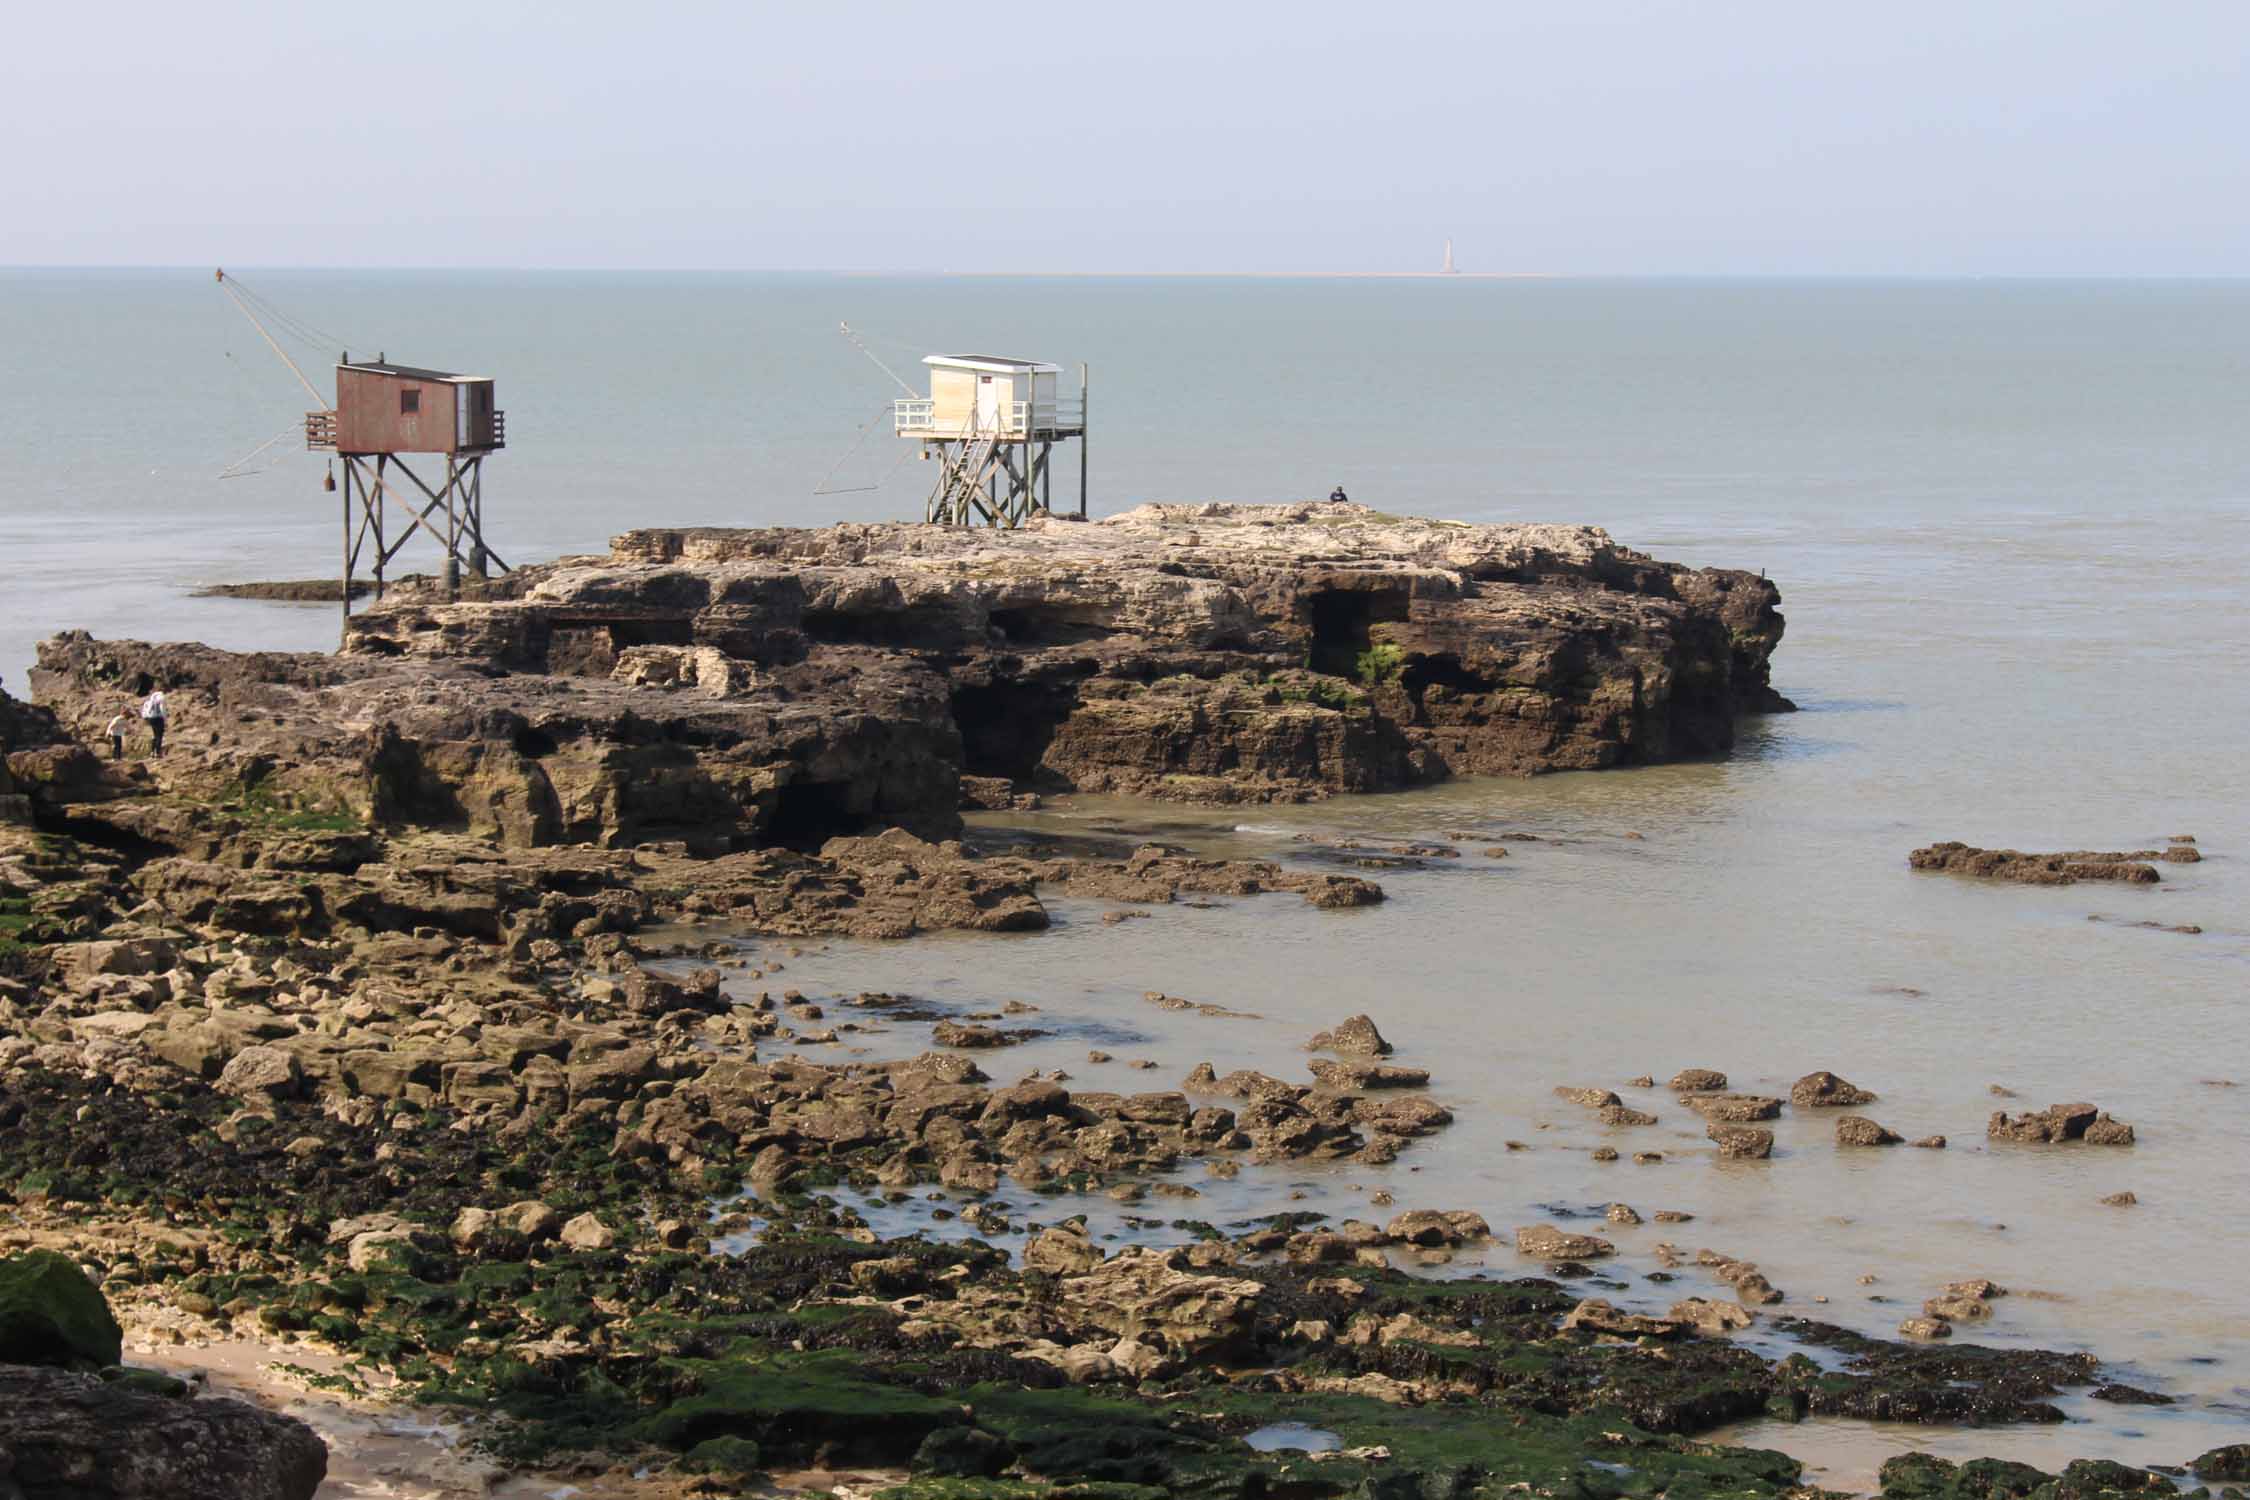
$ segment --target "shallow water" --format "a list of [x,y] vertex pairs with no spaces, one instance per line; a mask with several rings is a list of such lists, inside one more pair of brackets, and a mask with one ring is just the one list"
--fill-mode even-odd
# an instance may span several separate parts
[[[1949,1280],[1988,1275],[2012,1291],[1961,1340],[2094,1350],[2124,1379],[2178,1397],[2174,1409],[2120,1408],[2074,1398],[2066,1428],[1968,1436],[1947,1447],[2059,1463],[2077,1455],[2178,1462],[2250,1422],[2250,1318],[2239,1270],[2247,1089],[2201,1082],[2241,1073],[2229,1023],[2249,956],[2240,861],[2215,848],[2202,865],[2168,866],[2160,888],[1998,888],[1907,871],[1903,852],[1924,835],[1910,820],[1825,813],[1821,741],[1844,738],[1857,710],[1774,720],[1730,763],[1501,782],[1295,808],[1203,812],[1088,800],[979,824],[1136,833],[1235,856],[1306,859],[1293,834],[1432,838],[1475,829],[1540,833],[1495,861],[1479,839],[1452,839],[1460,858],[1374,873],[1391,898],[1374,910],[1320,913],[1288,895],[1178,904],[1111,925],[1097,903],[1057,902],[1050,932],[1004,937],[945,935],[901,943],[754,944],[748,956],[784,967],[735,991],[798,989],[817,1002],[867,989],[906,993],[962,1012],[1039,1005],[991,1024],[1049,1034],[978,1059],[998,1079],[1061,1068],[1083,1088],[1175,1088],[1196,1061],[1300,1076],[1305,1038],[1355,1010],[1374,1014],[1402,1062],[1425,1067],[1457,1122],[1381,1169],[1356,1165],[1247,1168],[1232,1182],[1182,1173],[1200,1197],[1124,1204],[1003,1192],[1018,1228],[1087,1211],[1097,1232],[1122,1237],[1177,1218],[1227,1224],[1289,1208],[1381,1220],[1407,1206],[1475,1208],[1497,1228],[1599,1214],[1609,1202],[1693,1212],[1687,1225],[1580,1223],[1619,1246],[1602,1294],[1636,1306],[1725,1291],[1688,1266],[1670,1284],[1646,1282],[1658,1240],[1754,1259],[1788,1298],[1778,1309],[1886,1334]],[[1739,1090],[1783,1095],[1801,1073],[1830,1067],[1881,1096],[1863,1112],[1908,1135],[1946,1134],[1948,1150],[1839,1150],[1831,1111],[1784,1110],[1771,1161],[1718,1161],[1695,1114],[1629,1078],[1721,1067]],[[1985,1142],[1988,1111],[2090,1097],[2138,1127],[2134,1148],[2030,1148]],[[1611,1130],[1550,1093],[1555,1084],[1606,1086],[1661,1117],[1657,1127]],[[907,1056],[927,1046],[927,1025],[901,1023],[804,1056]],[[1440,1274],[1536,1272],[1505,1246],[1459,1258]],[[1214,1018],[1148,1004],[1150,989],[1253,1014]],[[2149,915],[2206,928],[2195,938],[2085,919]],[[926,1222],[924,1204],[862,1207],[886,1231]],[[1824,1429],[1758,1429],[1761,1445],[1801,1448]],[[1801,798],[1793,835],[1771,834],[1776,802]],[[2090,824],[2110,842],[2148,843],[2136,828]],[[2141,1198],[2128,1210],[2096,1201],[2124,1188]],[[831,1004],[823,1027],[868,1017]]]
[[[1072,902],[1047,934],[819,946],[767,983],[826,995],[897,989],[965,1008],[1024,999],[1056,1035],[984,1060],[995,1072],[1063,1067],[1094,1088],[1173,1087],[1195,1061],[1289,1072],[1311,1031],[1368,1010],[1459,1120],[1388,1167],[1249,1171],[1198,1199],[1095,1206],[1113,1233],[1133,1215],[1214,1219],[1302,1206],[1360,1215],[1379,1186],[1405,1206],[1474,1207],[1502,1229],[1616,1201],[1695,1212],[1693,1224],[1609,1230],[1631,1301],[1713,1290],[1698,1274],[1646,1284],[1656,1239],[1754,1258],[1797,1310],[1884,1332],[1946,1280],[1987,1275],[2014,1289],[1977,1340],[2090,1348],[2183,1405],[2116,1410],[2076,1401],[2064,1429],[1910,1441],[2052,1461],[2081,1454],[2176,1462],[2250,1420],[2250,1303],[2238,1252],[2250,1208],[2250,700],[2241,679],[2250,655],[2250,284],[966,281],[889,278],[375,276],[263,277],[261,291],[398,355],[496,372],[513,442],[487,479],[496,543],[511,558],[591,549],[630,524],[794,522],[919,514],[919,473],[849,496],[811,493],[890,387],[832,332],[838,317],[909,342],[877,349],[902,370],[925,347],[998,346],[1094,365],[1096,513],[1140,500],[1352,495],[1394,511],[1594,522],[1659,557],[1766,569],[1790,619],[1774,679],[1805,711],[1753,722],[1727,761],[1218,813],[1082,800],[982,825],[1137,833],[1245,857],[1301,857],[1294,835],[1435,838],[1452,829],[1542,833],[1495,861],[1465,837],[1460,859],[1376,875],[1392,899],[1373,911],[1319,913],[1286,896],[1177,906],[1113,926]],[[304,405],[198,273],[0,273],[0,316],[20,357],[0,365],[0,671],[13,689],[36,638],[61,626],[252,647],[322,647],[335,636],[331,609],[186,599],[188,583],[324,572],[337,523],[309,458],[224,483],[209,477]],[[1825,1066],[1881,1093],[1872,1117],[1950,1149],[1838,1152],[1827,1118],[1785,1113],[1773,1161],[1718,1163],[1690,1113],[1622,1085],[1706,1065],[1761,1093]],[[1907,850],[1943,837],[2027,848],[2148,848],[2192,832],[2206,857],[2151,888],[1991,888],[1907,871]],[[2140,1130],[2130,1150],[1988,1147],[1987,1112],[2089,1098]],[[1607,1132],[1549,1092],[1560,1083],[1610,1086],[1664,1118],[1650,1130]],[[1150,988],[1258,1014],[1221,1020],[1146,1005]],[[923,1034],[902,1025],[872,1055],[921,1049]],[[1793,1448],[1822,1436],[1812,1425],[1758,1438]]]

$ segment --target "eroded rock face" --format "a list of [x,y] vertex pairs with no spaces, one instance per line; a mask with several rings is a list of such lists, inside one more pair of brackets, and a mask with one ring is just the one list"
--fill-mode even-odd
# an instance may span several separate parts
[[[405,592],[354,617],[342,656],[246,654],[65,636],[44,645],[33,686],[82,742],[145,685],[167,686],[179,752],[159,769],[168,782],[259,783],[393,825],[455,827],[513,844],[686,842],[716,848],[799,846],[894,825],[937,838],[956,830],[965,775],[989,805],[1009,786],[1121,791],[1208,801],[1271,801],[1404,787],[1450,776],[1641,764],[1727,750],[1738,713],[1784,706],[1768,686],[1768,661],[1783,632],[1776,588],[1751,574],[1665,565],[1576,526],[1480,526],[1391,518],[1356,506],[1148,506],[1095,524],[1042,522],[1016,533],[878,524],[802,529],[637,531],[615,539],[610,554],[518,570],[471,602],[439,603]],[[66,803],[97,803],[126,775],[59,750],[31,770]]]
[[0,1366],[0,1484],[7,1494],[29,1500],[172,1500],[187,1496],[224,1496],[231,1500],[309,1500],[325,1476],[328,1458],[322,1441],[302,1422],[230,1399],[172,1399],[64,1371]]
[[1210,1355],[1247,1343],[1263,1288],[1256,1281],[1187,1271],[1183,1252],[1128,1248],[1111,1259],[1058,1281],[1058,1313],[1076,1332],[1092,1329],[1145,1344],[1155,1343],[1174,1356]]

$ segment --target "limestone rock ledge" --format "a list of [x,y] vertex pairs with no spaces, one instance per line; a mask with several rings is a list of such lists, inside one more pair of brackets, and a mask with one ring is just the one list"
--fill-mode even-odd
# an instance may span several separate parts
[[[170,687],[174,741],[214,782],[276,776],[294,805],[322,799],[383,824],[460,828],[516,844],[685,842],[702,849],[797,845],[898,825],[930,838],[957,830],[961,776],[1004,778],[1026,790],[1112,791],[1206,801],[1288,801],[1412,786],[1459,774],[1519,774],[1652,763],[1725,752],[1740,714],[1789,707],[1769,686],[1769,660],[1784,631],[1775,585],[1751,573],[1668,565],[1619,546],[1595,527],[1466,524],[1392,517],[1355,505],[1145,506],[1096,523],[1047,520],[1015,533],[900,525],[632,531],[607,554],[518,570],[471,602],[404,594],[354,617],[341,655],[246,654],[65,636],[43,645],[33,687],[88,744],[125,697],[158,680]],[[167,758],[166,778],[198,774]]]

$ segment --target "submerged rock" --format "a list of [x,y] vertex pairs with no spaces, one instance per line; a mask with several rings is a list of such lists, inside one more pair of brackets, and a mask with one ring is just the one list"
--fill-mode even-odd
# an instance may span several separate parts
[[1774,1097],[1731,1093],[1706,1094],[1700,1093],[1688,1096],[1684,1102],[1708,1120],[1736,1123],[1778,1118],[1782,1103]]
[[2068,885],[2084,880],[2148,884],[2158,883],[2162,877],[2149,861],[2170,858],[2170,852],[2150,851],[2115,852],[2077,851],[2049,854],[2033,854],[2010,850],[1981,849],[1954,840],[1911,851],[1908,862],[1911,868],[2027,884]]
[[1306,1045],[1309,1050],[1378,1056],[1389,1055],[1393,1050],[1392,1045],[1383,1037],[1370,1017],[1360,1014],[1349,1018],[1334,1028],[1317,1033]]
[[2198,1456],[2189,1466],[2196,1478],[2216,1482],[2250,1482],[2250,1441],[2214,1448]]
[[1873,1120],[1859,1116],[1845,1116],[1837,1120],[1835,1133],[1837,1145],[1845,1147],[1868,1147],[1901,1144],[1905,1138]]
[[1859,1087],[1829,1071],[1821,1070],[1804,1076],[1792,1084],[1789,1102],[1800,1107],[1858,1107],[1874,1102],[1877,1097],[1873,1092]]
[[1514,1234],[1518,1253],[1552,1261],[1582,1260],[1609,1256],[1615,1252],[1612,1243],[1596,1236],[1566,1232],[1549,1223],[1518,1228]]
[[1325,1059],[1314,1059],[1307,1065],[1315,1080],[1326,1087],[1343,1090],[1360,1090],[1426,1087],[1430,1081],[1430,1073],[1425,1069],[1383,1064]]
[[1669,1311],[1671,1318],[1688,1323],[1705,1334],[1722,1335],[1750,1327],[1757,1315],[1737,1302],[1693,1297],[1673,1304]]
[[1676,1092],[1691,1093],[1714,1093],[1726,1090],[1729,1082],[1726,1074],[1715,1069],[1699,1068],[1685,1068],[1676,1073],[1669,1081],[1668,1087]]
[[1707,1126],[1706,1135],[1717,1144],[1719,1155],[1726,1158],[1762,1159],[1770,1156],[1775,1142],[1774,1132],[1764,1127],[1713,1122]]
[[2051,1105],[2045,1111],[2029,1112],[2012,1117],[2004,1111],[1992,1113],[1988,1121],[1987,1134],[1990,1139],[2035,1143],[2058,1143],[2081,1142],[2094,1145],[2133,1145],[2135,1138],[2132,1126],[2111,1117],[2095,1105],[2083,1102]]

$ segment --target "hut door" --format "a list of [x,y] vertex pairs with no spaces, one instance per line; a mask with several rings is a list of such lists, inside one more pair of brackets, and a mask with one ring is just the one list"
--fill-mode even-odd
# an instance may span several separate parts
[[980,374],[978,378],[976,414],[977,431],[988,432],[997,430],[1000,425],[1000,388],[992,374]]

